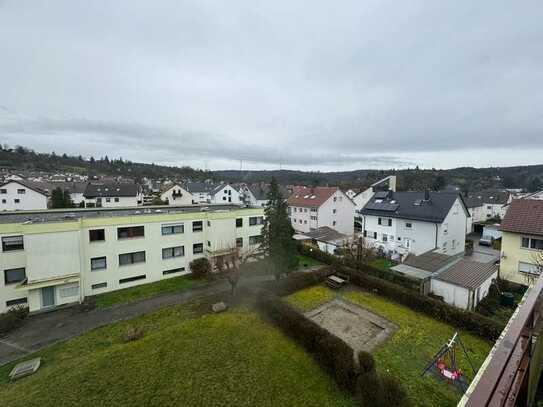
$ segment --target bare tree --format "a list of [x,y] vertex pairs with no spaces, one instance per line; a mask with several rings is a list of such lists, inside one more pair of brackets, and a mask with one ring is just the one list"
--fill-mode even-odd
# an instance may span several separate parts
[[532,254],[531,257],[533,262],[536,266],[537,268],[536,273],[533,274],[529,273],[524,273],[524,278],[526,282],[527,285],[531,285],[535,283],[535,282],[543,272],[543,251],[539,251],[537,252]]
[[357,237],[353,236],[353,238],[345,241],[341,249],[342,254],[347,261],[351,260],[357,262],[367,262],[375,257],[375,249],[367,242],[365,238],[361,236]]
[[230,248],[225,250],[225,254],[215,257],[214,264],[220,276],[226,280],[227,280],[231,287],[231,296],[233,296],[241,276],[241,268],[251,257],[255,253],[251,250],[243,255],[238,248]]

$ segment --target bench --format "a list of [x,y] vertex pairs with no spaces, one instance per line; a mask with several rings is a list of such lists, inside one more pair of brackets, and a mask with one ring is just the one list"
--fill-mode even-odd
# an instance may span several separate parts
[[348,279],[347,279],[342,276],[335,275],[331,275],[326,279],[326,283],[330,288],[337,289],[341,288],[344,285],[348,283]]

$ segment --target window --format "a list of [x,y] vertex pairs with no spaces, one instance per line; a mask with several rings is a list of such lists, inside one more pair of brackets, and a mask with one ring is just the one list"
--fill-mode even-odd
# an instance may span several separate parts
[[167,275],[172,274],[183,272],[185,271],[185,267],[181,267],[177,268],[166,270],[163,271],[163,275]]
[[59,297],[63,298],[74,297],[79,295],[79,285],[70,285],[72,286],[63,287],[59,289]]
[[177,247],[163,248],[162,251],[162,259],[167,259],[176,257],[180,257],[184,256],[184,246],[175,246]]
[[236,221],[236,227],[239,228],[243,226],[243,218],[237,218]]
[[446,234],[448,233],[448,223],[444,223],[443,226],[443,233]]
[[492,209],[492,206],[488,205],[487,204],[487,209],[490,210]]
[[382,218],[379,217],[378,220],[378,225],[381,225],[382,223]]
[[0,194],[7,194],[7,189],[0,189]]
[[211,247],[211,243],[208,239],[207,244],[208,245],[206,246]]
[[107,261],[105,256],[101,257],[91,258],[91,271],[106,269],[107,267]]
[[398,236],[397,239],[399,241],[403,240],[402,239],[402,238]]
[[6,301],[6,307],[14,306],[17,305],[26,304],[27,302],[27,298],[25,297],[17,299],[15,299]]
[[90,242],[99,241],[105,241],[105,230],[103,229],[97,229],[93,230],[89,230],[89,238]]
[[195,232],[199,232],[203,230],[203,222],[201,221],[196,221],[192,222],[192,231]]
[[243,238],[239,237],[241,238],[236,238],[236,247],[238,248],[242,248],[243,246]]
[[91,287],[93,290],[107,287],[107,282],[103,282],[101,283],[97,283],[92,285]]
[[2,240],[2,249],[4,252],[9,251],[22,250],[24,249],[23,236],[11,236],[9,237],[3,237]]
[[296,211],[297,213],[297,208],[296,207],[293,208],[295,213]]
[[337,197],[334,197],[333,200],[333,202],[336,202],[337,201]]
[[530,239],[526,237],[523,237],[522,240],[521,247],[525,248],[529,248],[530,244]]
[[15,269],[10,269],[4,270],[4,280],[6,285],[11,284],[17,283],[23,281],[26,277],[25,268],[13,268]]
[[392,226],[392,219],[388,219],[388,226]]
[[203,253],[203,243],[195,243],[197,244],[193,244],[193,254],[199,254]]
[[307,224],[307,220],[304,220],[304,224]]
[[137,275],[139,276],[135,276],[127,278],[121,279],[119,280],[119,284],[122,284],[139,280],[147,278],[146,277],[146,275]]
[[383,242],[387,242],[388,240],[388,236],[385,234],[382,235],[382,240]]
[[110,198],[106,198],[106,202],[109,203],[111,202],[111,199]]
[[17,189],[17,194],[25,194],[26,192],[26,190],[24,189]]
[[313,207],[309,210],[312,212],[317,212],[317,208],[315,207]]
[[315,221],[317,220],[317,216],[310,216],[311,221],[312,220],[316,220]]
[[206,226],[211,227],[211,223],[208,219],[207,224],[208,225]]
[[262,236],[260,235],[249,236],[249,245],[256,245],[260,243],[261,241]]
[[144,226],[134,226],[132,227],[121,227],[117,229],[118,240],[119,239],[136,238],[140,237],[144,237]]
[[335,214],[336,214],[337,210],[335,209],[333,209],[332,213]]
[[412,228],[412,223],[408,222],[405,223],[405,228]]
[[521,243],[521,247],[524,248],[536,250],[543,250],[543,239],[539,239],[533,238],[523,237]]
[[249,224],[250,226],[259,225],[263,224],[263,217],[259,216],[261,217],[250,217],[249,220]]
[[301,220],[300,218],[299,223],[302,224],[302,219]]
[[367,237],[367,230],[364,230],[363,233],[363,237]]
[[6,202],[6,199],[2,199],[2,203],[5,204],[6,204],[7,200]]
[[116,197],[113,199],[115,200],[113,201],[118,203],[119,202],[119,198],[117,197]]
[[14,203],[16,204],[20,203],[20,199],[14,199]]
[[337,222],[335,221],[333,221],[332,224],[334,226],[336,226]]
[[537,265],[529,263],[523,262],[519,262],[519,264],[518,271],[522,273],[532,274],[537,275],[541,274],[541,269],[542,268]]
[[377,239],[377,232],[373,232],[373,238],[376,239]]
[[140,252],[127,253],[123,254],[119,254],[119,266],[129,265],[131,264],[142,263],[146,261],[146,256],[145,251],[138,251]]
[[164,235],[179,234],[183,234],[184,232],[184,225],[182,224],[177,224],[173,225],[162,225],[161,228],[161,234]]

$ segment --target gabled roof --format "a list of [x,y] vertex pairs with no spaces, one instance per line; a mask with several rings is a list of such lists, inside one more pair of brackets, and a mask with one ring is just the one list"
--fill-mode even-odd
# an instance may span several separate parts
[[[247,185],[247,187],[254,196],[256,200],[262,200],[264,201],[268,199],[267,196],[270,190],[270,184],[258,183]],[[287,189],[282,185],[278,185],[279,189],[284,199],[288,197],[289,193]]]
[[396,192],[388,191],[387,193],[383,192],[383,197],[378,193],[372,197],[360,212],[362,215],[368,215],[424,221],[441,224],[458,198],[468,217],[468,214],[461,196],[457,193],[441,192],[428,192],[430,200],[425,200],[425,192]]
[[295,186],[292,193],[288,199],[288,205],[291,206],[314,207],[319,207],[331,197],[335,192],[339,190],[338,187],[316,187],[312,188],[303,186]]
[[215,186],[209,192],[213,195],[220,191],[224,188],[228,186],[229,186],[236,191],[239,192],[238,189],[231,184],[219,184]]
[[509,199],[510,193],[506,191],[492,190],[485,190],[487,191],[474,192],[470,192],[467,197],[463,197],[468,208],[480,207],[486,204],[496,204],[503,205],[507,204]]
[[327,226],[323,226],[318,228],[315,230],[305,233],[300,234],[311,239],[322,242],[335,243],[339,241],[343,241],[349,239],[350,237],[349,235],[343,234]]
[[189,192],[192,193],[210,193],[215,187],[215,185],[203,182],[190,182],[185,185],[185,189]]
[[463,259],[436,276],[432,278],[470,289],[475,289],[479,287],[493,275],[497,270],[497,265],[490,263],[484,263]]
[[48,196],[48,194],[46,190],[39,185],[36,184],[36,183],[25,180],[9,180],[0,185],[0,187],[2,187],[11,183],[16,183],[20,185],[30,189],[38,193],[43,195]]
[[134,197],[138,195],[139,189],[139,185],[135,184],[127,183],[118,183],[114,184],[102,183],[88,183],[84,193],[85,198],[108,197]]
[[501,230],[509,232],[537,235],[543,236],[543,200],[518,199],[512,201],[501,224]]
[[447,265],[454,261],[455,261],[456,257],[440,253],[434,251],[430,251],[417,256],[411,254],[407,256],[403,262],[403,264],[430,272],[434,273],[440,270]]

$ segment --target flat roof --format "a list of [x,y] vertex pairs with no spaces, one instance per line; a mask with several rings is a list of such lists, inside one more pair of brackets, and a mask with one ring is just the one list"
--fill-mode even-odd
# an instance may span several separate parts
[[33,211],[8,211],[0,212],[0,224],[25,223],[25,222],[40,223],[71,221],[80,219],[95,218],[106,218],[127,216],[148,215],[154,214],[158,215],[182,213],[212,212],[238,210],[243,209],[254,209],[258,207],[247,207],[230,204],[226,205],[220,204],[209,204],[207,205],[171,206],[166,205],[156,206],[129,207],[115,208],[78,208],[56,209]]

